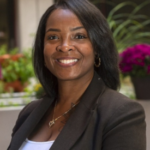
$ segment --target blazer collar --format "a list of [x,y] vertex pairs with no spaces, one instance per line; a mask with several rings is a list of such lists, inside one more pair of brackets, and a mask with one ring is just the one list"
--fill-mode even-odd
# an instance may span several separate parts
[[102,94],[105,88],[105,86],[103,82],[96,72],[90,84],[85,92],[81,98],[80,102],[76,107],[75,111],[74,111],[66,124],[57,138],[52,146],[50,150],[57,150],[61,149],[65,150],[69,150],[79,138],[81,136],[89,122],[94,111],[98,105],[98,100],[99,98]]
[[[105,88],[105,86],[102,80],[98,75],[95,71],[93,79],[81,98],[80,103],[79,103],[66,124],[57,138],[51,148],[51,150],[56,150],[61,149],[66,150],[70,149],[77,140],[81,135],[85,129],[89,122],[93,112],[93,110],[95,110],[97,106],[99,97],[101,96]],[[19,148],[23,142],[25,140],[35,127],[46,112],[51,105],[53,101],[56,98],[52,98],[46,97],[41,101],[41,104],[37,107],[35,109],[26,120],[13,137],[11,146],[10,150],[14,150],[19,149]]]

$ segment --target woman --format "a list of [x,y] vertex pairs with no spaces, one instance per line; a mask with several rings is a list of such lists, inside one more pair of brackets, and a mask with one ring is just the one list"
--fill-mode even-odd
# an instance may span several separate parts
[[98,9],[86,0],[60,0],[49,8],[44,14],[40,22],[37,33],[35,43],[33,57],[34,55],[34,66],[36,74],[47,94],[41,99],[28,104],[20,113],[12,134],[12,140],[8,149],[11,150],[30,150],[28,149],[53,150],[145,150],[145,129],[144,112],[142,108],[139,104],[116,92],[119,85],[118,56],[111,35],[108,25],[105,19]]

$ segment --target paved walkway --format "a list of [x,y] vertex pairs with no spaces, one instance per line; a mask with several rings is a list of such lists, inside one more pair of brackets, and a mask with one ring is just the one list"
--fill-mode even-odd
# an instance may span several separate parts
[[19,113],[22,108],[23,107],[18,107],[17,109],[15,108],[10,109],[12,108],[7,109],[5,108],[0,108],[0,150],[6,150],[10,142],[11,138],[12,129],[15,124],[17,117]]
[[[22,108],[18,108],[17,110],[15,109],[17,108],[8,110],[2,109],[0,107],[0,150],[6,150],[6,148],[7,148],[10,141],[12,129],[15,123],[15,121],[17,118],[18,114]],[[137,101],[144,107],[146,115],[147,129],[147,150],[150,150],[150,99],[148,102],[148,100],[146,101]]]

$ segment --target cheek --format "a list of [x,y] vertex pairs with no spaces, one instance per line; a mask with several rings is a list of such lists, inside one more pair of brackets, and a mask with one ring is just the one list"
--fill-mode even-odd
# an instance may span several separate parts
[[93,48],[91,44],[89,44],[89,45],[83,48],[83,55],[87,63],[90,65],[90,64],[93,65],[95,60],[95,56]]
[[92,51],[93,52],[90,51],[87,57],[86,62],[88,66],[94,67],[94,66],[95,58],[94,60],[95,56],[94,58],[94,52]]
[[52,48],[49,44],[45,44],[44,47],[43,53],[44,55],[45,60],[46,59],[52,55]]

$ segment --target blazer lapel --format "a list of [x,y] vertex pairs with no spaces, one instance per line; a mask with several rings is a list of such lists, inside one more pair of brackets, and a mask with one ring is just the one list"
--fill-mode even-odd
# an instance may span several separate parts
[[83,95],[81,99],[79,104],[77,105],[75,110],[72,114],[68,121],[55,141],[50,150],[69,150],[79,138],[84,131],[89,122],[92,115],[94,111],[97,106],[98,100],[97,100],[102,94],[105,88],[105,86],[103,82],[97,74],[96,72],[95,74],[92,81],[87,89]]
[[44,97],[40,104],[33,111],[23,124],[18,130],[15,134],[13,138],[12,139],[11,144],[12,142],[11,146],[11,150],[17,150],[19,149],[21,145],[28,136],[33,130],[42,117],[48,109],[52,102],[53,102],[54,98]]

